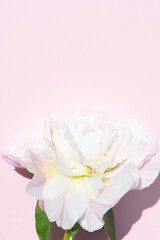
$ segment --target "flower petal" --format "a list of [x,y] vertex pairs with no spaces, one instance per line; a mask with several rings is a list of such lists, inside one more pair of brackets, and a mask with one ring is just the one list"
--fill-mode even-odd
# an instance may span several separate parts
[[11,155],[2,155],[3,160],[4,160],[11,165],[17,168],[24,168],[19,162],[19,161],[15,156]]
[[60,217],[57,221],[57,225],[63,228],[64,229],[71,229],[74,225],[87,209],[90,197],[94,197],[95,195],[95,190],[90,182],[88,178],[76,178],[78,179],[70,180],[70,182],[69,187],[67,192],[64,197],[64,203],[62,212]]
[[[93,204],[92,203],[90,199],[90,203],[89,206],[86,211],[80,219],[79,221],[78,221],[82,228],[88,231],[88,232],[92,232],[99,229],[103,227],[104,223],[103,218],[102,220],[103,214],[101,218],[98,216],[97,215],[95,211],[94,210]],[[98,211],[100,212],[100,207],[99,205]],[[105,209],[104,211],[103,215],[105,213]]]
[[37,195],[37,197],[40,197],[38,193],[41,190],[41,196],[44,201],[44,205],[45,211],[50,221],[56,221],[58,226],[62,227],[64,229],[69,229],[73,227],[73,226],[84,213],[88,206],[90,198],[96,198],[98,193],[99,183],[97,183],[97,179],[84,177],[76,178],[72,178],[65,176],[59,174],[46,183],[41,189],[34,189],[34,194],[32,189],[29,193],[33,196]]
[[92,200],[91,198],[89,205],[89,206],[86,211],[80,219],[79,222],[80,224],[83,228],[84,229],[90,232],[92,232],[96,230],[101,229],[103,227],[104,223],[103,217],[105,213],[117,203],[117,202],[111,205],[99,204],[96,200]]
[[147,187],[153,183],[158,176],[160,171],[160,152],[156,152],[158,153],[153,157],[148,160],[148,162],[144,163],[140,169],[140,179],[141,179],[140,183],[137,187],[136,189],[142,189]]
[[45,212],[44,205],[44,201],[40,200],[39,201],[39,206],[43,212],[44,210]]
[[116,203],[118,199],[119,201],[124,195],[126,193],[131,189],[135,183],[135,180],[132,173],[131,172],[130,166],[128,163],[114,178],[108,179],[106,179],[104,183],[105,185],[104,189],[102,190],[101,191],[99,196],[97,199],[98,202],[102,204],[112,205],[115,201]]

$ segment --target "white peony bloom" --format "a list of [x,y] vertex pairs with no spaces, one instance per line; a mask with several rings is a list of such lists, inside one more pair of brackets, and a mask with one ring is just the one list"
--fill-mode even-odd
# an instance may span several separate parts
[[153,133],[147,128],[134,121],[124,120],[107,120],[93,112],[75,111],[65,121],[50,120],[31,137],[24,137],[17,140],[8,155],[3,156],[6,160],[16,167],[24,167],[35,175],[27,187],[27,192],[32,196],[40,200],[49,219],[52,222],[56,221],[57,225],[65,229],[71,229],[77,221],[84,229],[91,232],[100,229],[104,224],[103,215],[111,208],[131,189],[141,189],[150,185],[155,180],[159,173],[160,169],[160,157],[157,140]]

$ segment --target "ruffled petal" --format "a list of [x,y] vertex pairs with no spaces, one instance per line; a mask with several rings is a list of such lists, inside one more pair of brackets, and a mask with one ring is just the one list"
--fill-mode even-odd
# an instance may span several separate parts
[[94,200],[90,200],[89,206],[86,211],[83,215],[78,221],[82,228],[90,232],[101,229],[103,227],[104,223],[103,217],[105,213],[117,203],[117,202],[111,205],[100,204]]
[[[82,228],[88,231],[88,232],[92,232],[99,229],[103,227],[104,223],[103,219],[102,218],[105,211],[104,209],[102,216],[100,218],[97,214],[94,208],[94,202],[93,204],[91,200],[89,206],[86,211],[83,215],[79,220],[80,221],[78,221]],[[98,208],[98,212],[100,215],[101,206],[104,207],[101,205],[99,204]]]
[[96,187],[95,185],[94,187],[88,178],[77,178],[79,179],[70,180],[70,183],[67,192],[64,196],[64,200],[63,207],[61,214],[61,215],[57,220],[57,225],[63,228],[64,229],[71,229],[81,216],[83,215],[87,208],[89,203],[89,199],[92,197],[94,198],[96,195]]
[[90,198],[96,198],[98,194],[99,190],[99,182],[97,182],[97,179],[84,177],[76,178],[72,178],[59,174],[54,177],[45,183],[37,178],[33,180],[35,186],[29,184],[27,188],[27,192],[33,196],[42,200],[44,200],[44,208],[47,215],[50,221],[56,221],[58,226],[62,227],[64,229],[69,229],[73,227],[73,226],[84,213],[88,206]]
[[160,152],[157,152],[157,154],[149,159],[141,166],[140,171],[140,179],[141,179],[140,183],[137,187],[136,189],[142,189],[147,187],[153,183],[158,176],[160,171]]
[[[104,204],[111,205],[118,200],[119,200],[130,190],[131,190],[135,183],[135,180],[132,173],[131,174],[130,164],[127,164],[114,178],[108,179],[104,179],[106,180],[104,182],[105,186],[103,190],[101,190],[99,197],[97,198],[97,202]],[[132,170],[133,172],[133,169]]]

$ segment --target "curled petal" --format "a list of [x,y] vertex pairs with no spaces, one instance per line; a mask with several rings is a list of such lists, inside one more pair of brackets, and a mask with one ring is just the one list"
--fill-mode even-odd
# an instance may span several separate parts
[[12,155],[2,155],[3,160],[4,160],[11,165],[17,168],[25,168],[20,164],[18,159]]

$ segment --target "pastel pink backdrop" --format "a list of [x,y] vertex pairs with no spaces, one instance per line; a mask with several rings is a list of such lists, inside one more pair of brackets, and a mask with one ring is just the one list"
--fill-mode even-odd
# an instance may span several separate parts
[[[131,118],[135,118],[147,125],[155,132],[160,140],[160,12],[160,1],[152,0],[115,0],[111,1],[99,0],[85,0],[77,1],[71,0],[65,1],[43,0],[0,0],[0,111],[1,115],[0,134],[0,154],[7,152],[10,140],[17,133],[23,130],[30,130],[45,119],[49,113],[55,115],[78,108],[92,108],[97,109],[107,114],[120,114]],[[1,160],[0,165],[0,239],[7,240],[19,240],[38,239],[34,225],[34,211],[36,200],[26,194],[25,190],[28,180],[17,174],[12,167]],[[149,188],[140,192],[131,192],[122,199],[114,209],[117,234],[117,240],[123,239],[128,240],[159,239],[160,233],[160,176],[155,183]],[[102,231],[88,234],[81,230],[77,239],[102,239],[107,239]],[[62,231],[55,229],[56,239],[62,239]]]

